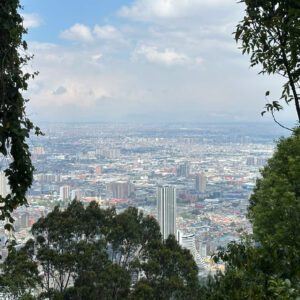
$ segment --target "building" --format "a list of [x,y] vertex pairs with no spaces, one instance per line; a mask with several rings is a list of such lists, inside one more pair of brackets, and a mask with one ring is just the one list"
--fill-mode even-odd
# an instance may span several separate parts
[[194,253],[196,250],[195,238],[195,234],[185,234],[187,235],[182,235],[180,240],[179,243],[183,248],[190,250],[190,251],[194,256]]
[[196,248],[196,241],[195,234],[182,234],[179,243],[183,248],[188,249],[193,256],[198,267],[198,268],[202,269],[205,265],[205,263],[201,254],[200,252],[200,255]]
[[81,200],[82,196],[82,193],[80,189],[74,189],[76,190],[71,190],[71,200],[76,200],[74,199],[78,200]]
[[8,180],[3,171],[1,171],[0,174],[0,196],[5,197],[10,193],[10,189],[8,184]]
[[176,189],[173,187],[159,187],[158,189],[157,202],[158,221],[159,223],[161,232],[163,239],[167,239],[170,234],[176,236]]
[[59,195],[60,200],[66,201],[64,200],[69,200],[70,196],[70,186],[66,186],[68,185],[60,187],[60,197]]
[[201,192],[199,193],[204,193],[206,192],[207,180],[206,175],[203,173],[199,174],[197,174],[195,180],[195,187],[196,191]]
[[102,173],[102,167],[99,165],[95,167],[95,175],[101,175]]
[[185,178],[189,177],[190,173],[190,164],[187,162],[185,162],[185,163],[178,166],[177,171],[177,176],[180,177],[185,177]]
[[115,181],[117,182],[112,182],[107,185],[107,189],[110,194],[112,198],[121,199],[128,199],[130,196],[134,191],[134,186],[128,181]]
[[251,156],[252,157],[247,157],[246,161],[246,165],[249,166],[254,166],[255,164],[255,157]]
[[45,150],[43,146],[42,148],[41,146],[39,147],[33,147],[32,152],[33,155],[38,155],[36,156],[40,155],[44,155],[45,154]]
[[21,228],[28,228],[30,226],[29,223],[29,213],[27,212],[23,212],[25,213],[21,214],[20,219],[20,224]]
[[201,256],[204,257],[208,256],[207,245],[206,243],[202,242],[200,244],[199,251]]

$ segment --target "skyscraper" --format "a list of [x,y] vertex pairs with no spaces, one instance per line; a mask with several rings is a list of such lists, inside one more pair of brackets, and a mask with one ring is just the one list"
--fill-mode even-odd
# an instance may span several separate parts
[[195,188],[198,192],[203,193],[207,192],[206,191],[206,187],[207,181],[206,175],[203,173],[199,174],[197,174],[195,180]]
[[67,185],[65,186],[60,187],[60,200],[65,201],[65,200],[69,200],[70,196],[70,186]]
[[178,166],[177,169],[177,176],[180,177],[184,177],[188,178],[190,174],[190,164],[189,162],[185,162],[185,163]]
[[113,198],[122,199],[128,199],[130,196],[134,191],[134,186],[128,181],[115,181],[117,182],[112,182],[108,184],[107,188]]
[[160,227],[161,232],[163,239],[167,239],[170,234],[177,236],[176,235],[176,189],[173,187],[159,187],[158,190],[157,200],[158,220]]
[[10,189],[8,184],[8,180],[3,171],[1,171],[0,174],[0,194],[2,197],[6,197],[9,192],[10,194]]

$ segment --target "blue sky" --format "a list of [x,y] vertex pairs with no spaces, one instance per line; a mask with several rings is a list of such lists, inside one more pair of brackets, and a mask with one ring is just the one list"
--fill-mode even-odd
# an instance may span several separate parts
[[36,15],[40,17],[40,26],[29,31],[28,37],[31,39],[40,41],[61,43],[63,41],[59,37],[59,33],[64,29],[70,27],[76,23],[82,23],[91,26],[98,23],[105,24],[110,19],[114,19],[115,12],[123,5],[127,4],[130,1],[112,0],[114,1],[102,0],[87,0],[83,1],[75,0],[53,0],[49,1],[33,0],[24,0],[21,2],[24,7],[24,13]]
[[[66,0],[60,1],[22,0],[24,23],[28,28],[29,32],[25,38],[29,41],[30,51],[36,56],[29,68],[40,71],[38,78],[31,82],[28,94],[31,100],[28,109],[32,118],[41,121],[189,121],[262,121],[260,113],[265,104],[264,94],[266,90],[271,90],[271,97],[277,98],[280,94],[281,78],[257,76],[259,69],[249,69],[249,57],[241,55],[232,35],[236,25],[243,15],[243,6],[232,0],[99,0]],[[280,116],[287,120],[293,118],[288,111]]]

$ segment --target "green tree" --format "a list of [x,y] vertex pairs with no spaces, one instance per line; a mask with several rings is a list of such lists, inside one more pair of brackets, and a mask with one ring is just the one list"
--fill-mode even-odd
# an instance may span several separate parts
[[[197,267],[190,252],[181,248],[173,237],[169,237],[165,242],[162,241],[158,223],[153,217],[145,216],[135,208],[130,207],[118,215],[114,209],[102,210],[96,203],[92,202],[85,208],[82,203],[75,200],[64,210],[57,207],[45,217],[40,218],[32,228],[33,240],[24,248],[17,250],[13,248],[9,258],[3,265],[2,287],[8,295],[15,293],[20,285],[25,293],[39,285],[39,291],[35,290],[40,299],[72,299],[76,300],[91,299],[144,299],[142,295],[148,295],[150,299],[195,299],[198,290]],[[29,270],[22,270],[27,267],[27,263],[13,260],[14,256],[21,259],[25,253],[30,253],[30,261],[35,269],[39,268],[42,277],[33,277]],[[9,266],[14,271],[10,276]],[[17,279],[14,283],[13,276]]]
[[39,275],[38,266],[34,258],[34,244],[33,240],[29,240],[21,250],[17,250],[14,243],[8,246],[9,253],[7,258],[1,266],[0,285],[0,293],[12,299],[34,299],[30,295],[36,288],[41,286],[41,278]]
[[[23,68],[32,57],[26,54],[27,45],[23,38],[23,34],[27,32],[23,26],[23,20],[18,11],[21,8],[18,0],[8,0],[0,2],[0,100],[0,154],[10,159],[10,165],[5,169],[5,175],[7,176],[11,191],[6,197],[0,196],[1,210],[0,220],[8,219],[12,224],[11,212],[19,206],[27,203],[26,197],[26,193],[28,189],[32,184],[34,168],[32,164],[28,145],[26,141],[30,133],[34,128],[36,134],[41,134],[40,129],[34,126],[26,115],[25,106],[28,100],[23,98],[22,92],[27,90],[28,84],[28,79],[33,78],[37,73],[31,74],[23,71]],[[10,229],[11,225],[7,223],[6,228]]]
[[253,229],[254,239],[260,242],[263,247],[274,249],[270,254],[274,253],[277,262],[276,266],[277,268],[276,273],[282,274],[283,279],[288,278],[298,278],[300,281],[300,272],[299,268],[300,260],[300,238],[299,234],[300,228],[300,155],[300,131],[298,128],[290,138],[281,139],[273,156],[269,161],[267,165],[261,172],[262,178],[258,179],[253,194],[250,199],[249,213],[248,216],[253,225]]
[[82,241],[77,245],[76,270],[77,277],[75,277],[74,286],[67,289],[64,293],[64,299],[82,300],[87,299],[93,300],[110,299],[125,299],[129,293],[131,277],[128,271],[122,267],[109,261],[107,253],[103,249],[101,242],[89,243]]
[[198,299],[198,269],[192,256],[189,250],[183,249],[177,242],[173,236],[170,236],[165,242],[159,241],[151,245],[148,250],[147,260],[141,263],[141,269],[146,276],[137,283],[130,298],[135,299]]
[[159,226],[156,220],[152,217],[147,216],[145,217],[142,212],[139,212],[137,208],[129,207],[128,209],[114,217],[112,221],[111,228],[107,236],[107,240],[110,244],[112,249],[111,256],[111,260],[127,268],[131,268],[134,264],[135,259],[141,260],[145,259],[145,254],[150,244],[161,240],[161,236]]
[[[96,203],[92,203],[85,209],[82,203],[78,201],[72,201],[64,211],[55,206],[54,210],[45,217],[39,219],[32,227],[32,232],[35,239],[35,246],[37,258],[44,272],[44,288],[47,293],[57,290],[62,293],[67,289],[71,281],[76,281],[83,268],[88,268],[88,263],[84,258],[84,249],[89,252],[88,258],[92,260],[95,255],[102,258],[101,263],[108,260],[106,250],[105,233],[107,233],[108,228],[115,213],[114,210],[101,210]],[[86,264],[82,264],[85,260]]]
[[[251,66],[261,65],[262,69],[260,73],[275,74],[281,75],[286,81],[283,86],[281,98],[288,104],[294,101],[298,122],[300,122],[300,100],[299,96],[300,80],[300,17],[300,4],[298,0],[241,0],[246,6],[244,19],[238,25],[235,34],[235,39],[241,42],[241,48],[243,53],[251,54],[250,58]],[[266,105],[266,111],[270,111],[274,119],[279,125],[284,127],[274,118],[274,112],[283,108],[279,101],[276,100]],[[266,92],[266,96],[269,96],[269,92]]]

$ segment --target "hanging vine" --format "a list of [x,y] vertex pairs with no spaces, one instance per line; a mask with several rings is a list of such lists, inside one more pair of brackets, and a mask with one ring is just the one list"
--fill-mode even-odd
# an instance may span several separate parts
[[[16,208],[22,205],[27,204],[26,193],[32,184],[34,167],[33,168],[29,147],[26,141],[29,137],[30,132],[34,131],[37,135],[41,134],[40,128],[34,126],[32,122],[26,117],[26,103],[29,99],[24,99],[22,92],[26,91],[28,87],[28,80],[35,77],[36,73],[31,74],[23,71],[24,68],[33,57],[26,54],[27,44],[23,39],[23,34],[27,33],[23,25],[23,19],[19,13],[21,8],[19,0],[5,0],[0,2],[0,103],[0,155],[9,158],[10,163],[4,171],[9,183],[10,193],[6,196],[0,194],[0,220],[7,220],[11,223],[14,221],[11,214]],[[10,229],[11,225],[6,223],[5,228]]]

